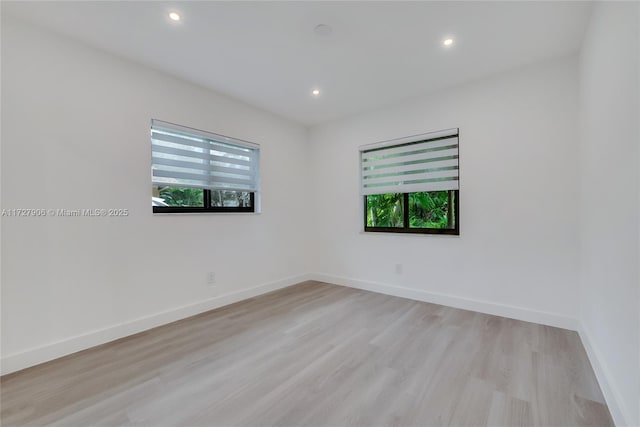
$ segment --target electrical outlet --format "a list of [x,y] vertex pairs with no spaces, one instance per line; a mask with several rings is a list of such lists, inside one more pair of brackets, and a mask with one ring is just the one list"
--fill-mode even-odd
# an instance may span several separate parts
[[403,265],[401,264],[396,264],[395,267],[395,273],[398,274],[402,274],[403,269]]
[[216,282],[216,277],[215,272],[208,272],[207,274],[206,281],[207,285],[214,285]]

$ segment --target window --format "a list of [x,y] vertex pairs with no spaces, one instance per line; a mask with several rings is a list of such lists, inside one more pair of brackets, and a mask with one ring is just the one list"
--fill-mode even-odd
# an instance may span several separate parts
[[364,231],[369,232],[382,232],[444,234],[459,235],[459,173],[458,128],[444,131],[363,146],[360,150],[361,180],[361,191],[364,201]]
[[151,133],[152,153],[152,205],[154,213],[209,212],[256,212],[256,194],[259,190],[259,146],[256,144],[152,119]]
[[436,234],[459,234],[458,223],[458,191],[454,190],[444,191],[404,193],[391,193],[365,196],[365,231],[421,233]]

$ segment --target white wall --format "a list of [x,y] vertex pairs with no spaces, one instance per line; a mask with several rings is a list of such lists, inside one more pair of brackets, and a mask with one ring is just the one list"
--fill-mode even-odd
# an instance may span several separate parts
[[[210,91],[15,21],[5,13],[2,17],[2,208],[129,208],[130,216],[121,218],[2,218],[2,341],[3,373],[241,298],[297,282],[305,271],[305,237],[306,128]],[[151,206],[149,119],[156,118],[261,143],[262,213],[258,215],[215,215],[153,216]],[[216,271],[218,286],[212,290],[205,285],[206,271]]]
[[[314,128],[310,132],[311,170],[316,232],[312,253],[317,278],[462,307],[573,328],[577,310],[576,292],[578,243],[577,208],[578,201],[577,150],[578,72],[576,58],[566,58],[516,71],[441,92],[403,104]],[[460,197],[461,236],[400,235],[362,232],[363,224],[358,175],[358,145],[459,126],[461,182]],[[395,274],[395,266],[402,263],[403,274]]]
[[581,226],[580,287],[581,304],[580,315],[583,339],[589,350],[611,410],[618,425],[640,426],[640,398],[639,285],[639,223],[638,146],[640,139],[639,83],[640,73],[638,62],[640,50],[638,29],[640,8],[638,3],[605,2],[596,4],[581,55],[581,142],[581,186],[580,209]]

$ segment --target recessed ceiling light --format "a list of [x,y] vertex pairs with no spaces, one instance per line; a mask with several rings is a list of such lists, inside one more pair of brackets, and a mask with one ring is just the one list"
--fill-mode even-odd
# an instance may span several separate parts
[[170,12],[168,16],[172,21],[176,21],[176,22],[181,20],[181,17],[179,13],[175,12]]
[[448,47],[449,46],[453,45],[454,41],[452,38],[448,38],[442,41],[443,45]]
[[319,96],[320,94],[320,90],[318,89],[313,89],[312,92],[311,92],[313,96]]

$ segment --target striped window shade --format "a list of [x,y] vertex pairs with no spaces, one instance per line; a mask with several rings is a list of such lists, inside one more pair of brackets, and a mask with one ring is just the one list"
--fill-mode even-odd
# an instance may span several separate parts
[[458,128],[451,129],[368,145],[360,147],[361,185],[361,195],[439,191],[459,189],[459,169]]
[[152,154],[152,181],[154,185],[176,187],[200,188],[214,190],[229,190],[255,192],[259,190],[259,145],[203,131],[193,129],[157,120],[152,120],[151,132]]

